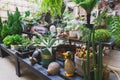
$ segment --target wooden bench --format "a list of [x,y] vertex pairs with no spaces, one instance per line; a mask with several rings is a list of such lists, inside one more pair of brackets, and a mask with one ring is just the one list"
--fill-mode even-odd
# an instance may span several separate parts
[[[10,55],[11,56],[15,59],[15,63],[16,63],[15,67],[17,76],[21,77],[19,76],[21,76],[20,69],[21,62],[25,67],[27,67],[29,70],[30,71],[36,75],[41,79],[39,80],[83,80],[82,77],[78,76],[80,75],[75,74],[75,76],[71,77],[69,77],[65,76],[65,71],[62,67],[60,70],[60,73],[57,75],[51,76],[53,75],[48,75],[46,71],[46,68],[42,67],[42,65],[36,63],[35,65],[32,65],[28,58],[21,58],[21,57],[17,55],[17,51],[16,50],[12,50],[6,47],[5,45],[1,44],[0,45],[0,56],[3,57]],[[63,62],[57,61],[58,62],[63,65]]]

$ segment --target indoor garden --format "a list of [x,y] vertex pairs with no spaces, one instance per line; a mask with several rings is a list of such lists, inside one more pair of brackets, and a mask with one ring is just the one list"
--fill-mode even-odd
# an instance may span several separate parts
[[19,1],[11,0],[0,0],[0,46],[0,80],[120,80],[120,49],[120,0],[17,0]]

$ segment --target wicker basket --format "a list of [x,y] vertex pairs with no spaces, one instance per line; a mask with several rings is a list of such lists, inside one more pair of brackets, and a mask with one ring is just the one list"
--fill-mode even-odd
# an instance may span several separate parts
[[[83,76],[82,64],[84,60],[86,63],[86,59],[80,58],[79,57],[75,55],[74,62],[75,60],[75,65],[76,73],[81,76]],[[90,68],[94,67],[93,66],[93,59],[90,59]]]

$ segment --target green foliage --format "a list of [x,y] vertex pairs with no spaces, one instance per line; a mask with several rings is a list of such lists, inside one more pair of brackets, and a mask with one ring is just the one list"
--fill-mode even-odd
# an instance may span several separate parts
[[111,36],[108,30],[102,29],[97,29],[99,30],[95,30],[95,41],[97,41],[100,42],[98,41],[104,42],[110,40]]
[[104,10],[100,13],[101,14],[97,16],[94,20],[94,24],[96,28],[102,28],[103,25],[106,29],[107,23],[107,13],[106,15],[107,11],[107,8],[103,9]]
[[33,45],[32,43],[31,45],[31,42],[29,38],[22,38],[22,45],[21,43],[22,47],[22,50],[28,50],[29,47]]
[[42,36],[39,38],[42,46],[48,48],[50,48],[54,46],[55,45],[55,41],[58,39],[54,38],[50,37],[52,36]]
[[3,25],[2,24],[2,20],[0,16],[0,42],[2,42],[1,32],[2,30]]
[[108,16],[108,28],[111,33],[111,34],[114,38],[115,40],[115,44],[119,45],[120,43],[120,17],[118,16]]
[[3,24],[3,27],[1,31],[1,37],[4,39],[7,35],[11,35],[11,30],[9,26],[5,24],[4,26]]
[[85,9],[87,13],[91,13],[91,12],[99,0],[73,0],[83,8]]
[[51,12],[49,13],[53,16],[55,16],[59,15],[60,16],[61,15],[62,1],[63,0],[42,0],[41,5],[41,10],[44,14],[45,13],[49,11]]
[[52,48],[56,46],[55,42],[56,42],[57,39],[52,37],[53,36],[39,36],[38,40],[37,38],[38,43],[38,45],[40,41],[40,45],[45,49],[46,48],[50,53],[52,56]]
[[17,45],[22,43],[22,39],[21,35],[15,34],[17,35],[10,35],[12,36],[9,35],[4,38],[3,43],[8,46],[13,45]]
[[82,35],[82,41],[85,42],[88,40],[89,35],[87,34],[90,34],[90,30],[86,27],[84,26],[86,25],[81,25],[80,29],[81,27],[80,31],[81,29],[82,33],[83,37]]
[[61,22],[63,23],[59,23],[58,22],[57,27],[61,27],[62,28],[66,27],[67,23],[68,22]]
[[4,26],[1,32],[3,32],[1,34],[2,38],[5,38],[7,35],[20,34],[22,33],[21,18],[21,15],[17,7],[16,10],[14,14],[8,12],[7,15],[8,13],[8,20],[6,24]]

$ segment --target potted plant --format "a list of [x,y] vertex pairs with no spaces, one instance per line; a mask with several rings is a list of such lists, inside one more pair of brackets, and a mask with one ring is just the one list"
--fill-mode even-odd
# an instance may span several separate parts
[[15,50],[18,49],[19,46],[17,45],[21,44],[22,40],[22,39],[21,35],[15,34],[17,35],[10,35],[12,36],[9,35],[4,38],[3,43],[7,46],[11,46],[11,50],[12,48],[14,50],[15,48]]
[[23,28],[22,30],[21,21],[21,15],[17,7],[16,10],[14,14],[9,12],[7,14],[8,18],[6,23],[4,24],[2,29],[1,32],[1,37],[4,38],[8,35],[22,34]]
[[19,51],[22,52],[28,52],[30,50],[28,49],[30,45],[30,39],[28,38],[24,38],[22,39],[21,48],[19,48]]
[[55,60],[55,52],[56,50],[55,43],[57,39],[55,38],[50,37],[52,36],[41,36],[39,39],[41,48],[40,49],[42,58],[41,62],[44,67],[47,67],[49,64],[50,63]]
[[111,36],[108,30],[102,29],[97,29],[99,30],[95,30],[95,41],[96,41],[99,42],[97,41],[105,42],[109,41],[111,37]]

